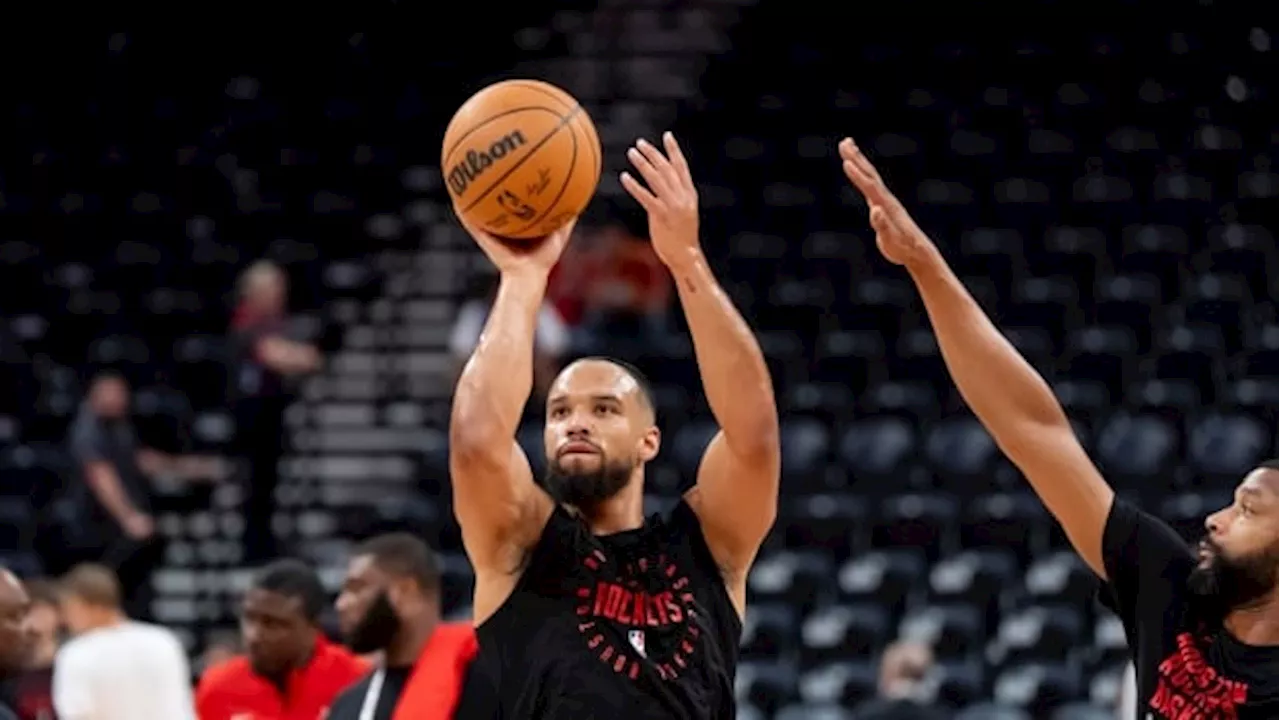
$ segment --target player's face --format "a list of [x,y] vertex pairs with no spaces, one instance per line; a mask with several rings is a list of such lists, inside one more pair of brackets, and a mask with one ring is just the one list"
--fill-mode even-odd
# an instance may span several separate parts
[[548,470],[547,489],[561,501],[580,507],[590,506],[616,495],[634,477],[636,468],[656,456],[659,440],[651,411],[644,402],[641,388],[630,374],[610,362],[591,360],[573,363],[560,374],[549,391],[544,439]]
[[288,671],[304,661],[313,646],[316,630],[306,617],[301,599],[255,588],[245,593],[241,611],[241,632],[246,653],[255,672],[265,676],[274,676]]
[[20,581],[9,572],[0,569],[0,674],[7,674],[26,667],[32,653],[34,636],[29,619],[30,601]]
[[385,649],[391,642],[400,629],[401,621],[392,603],[390,590],[391,580],[376,564],[372,556],[362,555],[354,558],[349,563],[347,576],[336,604],[340,628],[349,647],[358,654],[366,654]]
[[1275,589],[1277,584],[1278,538],[1280,527],[1278,520],[1277,471],[1269,469],[1257,469],[1249,474],[1237,488],[1232,504],[1209,516],[1205,521],[1206,534],[1197,547],[1198,564],[1190,579],[1190,588],[1198,595],[1216,600],[1224,611],[1254,602]]

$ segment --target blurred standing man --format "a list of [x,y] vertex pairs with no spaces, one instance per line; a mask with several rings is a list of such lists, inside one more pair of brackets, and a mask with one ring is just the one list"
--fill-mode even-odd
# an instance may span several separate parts
[[70,535],[83,534],[79,544],[86,546],[90,559],[113,568],[126,594],[125,605],[130,615],[140,618],[149,617],[150,582],[151,572],[164,550],[151,513],[152,499],[150,476],[172,473],[188,477],[217,477],[221,466],[213,460],[198,458],[176,458],[140,445],[130,418],[130,389],[121,375],[106,371],[95,377],[71,427],[69,440],[70,450],[82,473],[84,484],[76,503],[83,526],[64,529]]
[[1277,685],[1280,630],[1277,597],[1278,555],[1280,551],[1280,474],[1272,460],[1249,472],[1237,486],[1232,504],[1205,518],[1206,536],[1191,551],[1171,527],[1115,495],[1087,455],[1047,384],[1000,333],[949,267],[938,248],[916,224],[852,140],[845,139],[839,149],[845,174],[867,200],[879,250],[890,262],[905,267],[921,295],[949,371],[966,402],[1057,519],[1080,556],[1107,585],[1109,602],[1123,620],[1136,667],[1138,716],[1156,718],[1231,718],[1275,720],[1280,714]]
[[[0,567],[0,681],[5,681],[21,673],[27,667],[33,647],[34,638],[29,622],[30,600],[21,581],[7,569]],[[0,720],[20,720],[13,710],[0,697]]]
[[172,632],[162,627],[130,620],[122,609],[120,584],[109,569],[94,564],[74,567],[62,580],[59,589],[63,617],[73,637],[59,650],[54,666],[53,691],[55,707],[60,720],[195,720],[190,684],[190,671],[185,651]]
[[328,604],[321,581],[312,568],[297,560],[281,560],[260,569],[242,600],[241,631],[246,653],[205,670],[195,695],[199,720],[240,720],[261,718],[273,720],[318,720],[337,695],[366,673],[369,665],[341,647],[327,641],[319,627],[319,619]]
[[16,711],[20,720],[56,720],[52,690],[54,661],[59,648],[62,623],[56,588],[48,581],[32,580],[25,583],[30,602],[28,620],[32,634],[33,648],[25,671],[14,675],[8,683],[0,682],[0,702],[7,699]]
[[436,557],[423,541],[404,532],[378,536],[362,544],[350,560],[343,589],[336,603],[343,634],[350,649],[358,654],[382,653],[381,666],[336,698],[326,720],[492,720],[497,714],[492,687],[484,687],[482,675],[473,663],[478,647],[471,623],[444,624],[440,619],[440,572]]
[[321,359],[316,347],[289,339],[287,309],[288,281],[281,267],[266,261],[258,261],[245,271],[239,282],[239,301],[232,319],[230,331],[234,353],[229,392],[235,400],[239,443],[250,467],[244,514],[246,523],[245,538],[246,561],[253,564],[277,557],[272,522],[279,461],[285,446],[284,414],[290,400],[288,379],[313,372],[320,367]]

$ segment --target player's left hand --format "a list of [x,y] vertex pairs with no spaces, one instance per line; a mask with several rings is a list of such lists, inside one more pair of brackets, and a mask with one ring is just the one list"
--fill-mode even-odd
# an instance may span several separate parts
[[699,239],[698,195],[686,160],[673,135],[667,131],[662,140],[666,153],[643,139],[638,140],[635,147],[628,150],[627,157],[643,179],[644,185],[628,172],[623,172],[620,177],[621,185],[647,211],[651,241],[656,254],[670,269],[703,259]]

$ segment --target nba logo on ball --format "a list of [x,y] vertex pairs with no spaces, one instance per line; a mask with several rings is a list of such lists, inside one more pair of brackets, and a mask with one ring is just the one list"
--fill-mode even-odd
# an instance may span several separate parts
[[643,657],[647,657],[645,649],[645,636],[643,631],[633,629],[628,632],[628,639],[633,648]]
[[446,130],[442,147],[441,166],[449,197],[457,214],[475,227],[504,238],[530,240],[548,235],[583,212],[594,194],[602,169],[602,150],[596,130],[585,109],[567,92],[546,83],[530,80],[506,80],[480,90],[458,109]]

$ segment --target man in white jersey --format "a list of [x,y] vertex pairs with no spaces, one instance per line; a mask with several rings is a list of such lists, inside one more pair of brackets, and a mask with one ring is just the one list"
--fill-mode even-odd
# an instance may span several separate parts
[[121,588],[115,575],[104,566],[82,565],[75,568],[62,579],[59,589],[60,603],[67,627],[74,637],[62,647],[56,658],[53,685],[54,704],[60,720],[195,720],[190,671],[186,653],[175,636],[165,628],[131,620],[121,609]]

